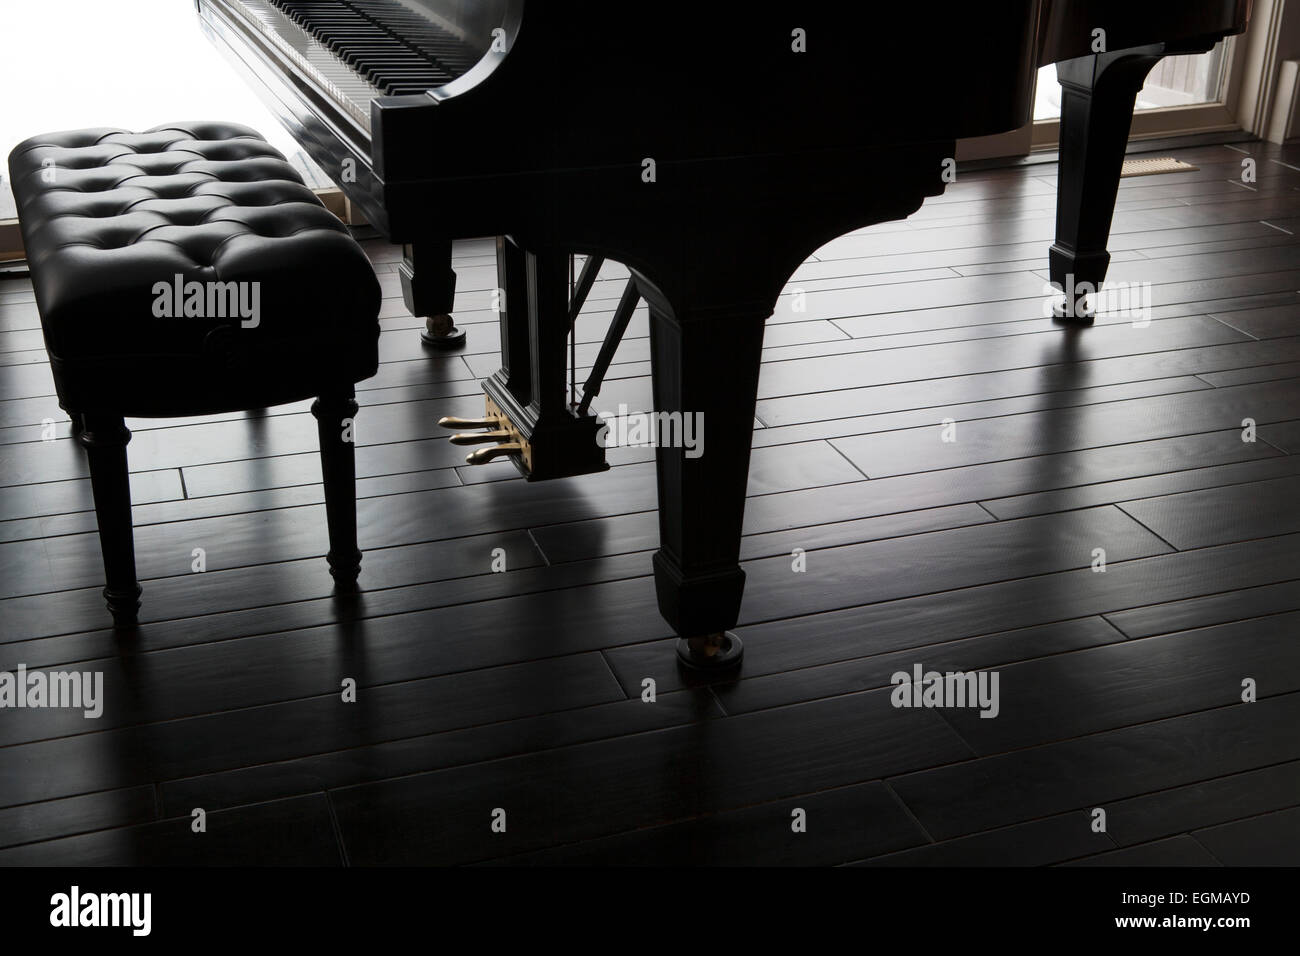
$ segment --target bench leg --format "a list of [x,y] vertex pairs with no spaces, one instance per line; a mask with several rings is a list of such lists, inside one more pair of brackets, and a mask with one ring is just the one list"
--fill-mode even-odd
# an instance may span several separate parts
[[78,437],[87,452],[106,580],[103,593],[116,627],[129,627],[136,623],[142,590],[136,578],[130,493],[126,446],[132,437],[121,416],[86,413],[82,418],[84,426]]
[[330,547],[327,558],[331,573],[339,590],[353,590],[356,586],[362,556],[357,544],[355,461],[353,434],[353,421],[358,409],[351,386],[318,398],[312,405],[312,413],[317,418]]

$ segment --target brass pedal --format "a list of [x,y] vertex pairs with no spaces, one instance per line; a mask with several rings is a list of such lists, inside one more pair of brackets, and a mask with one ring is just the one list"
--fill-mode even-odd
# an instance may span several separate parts
[[449,440],[454,445],[466,445],[479,444],[487,442],[498,442],[509,441],[512,437],[510,431],[500,430],[452,435]]
[[439,419],[439,426],[456,429],[486,429],[482,431],[468,431],[451,436],[449,440],[454,445],[470,445],[494,442],[492,446],[476,450],[467,456],[466,461],[473,465],[485,464],[499,458],[515,456],[524,468],[528,467],[530,449],[527,442],[502,411],[488,397],[486,401],[487,413],[484,417],[471,419],[449,416]]
[[469,454],[466,459],[469,464],[476,465],[486,464],[498,458],[523,454],[523,446],[518,442],[508,442],[477,450]]
[[450,416],[444,416],[438,422],[438,426],[453,429],[497,428],[501,425],[499,419],[495,417],[487,417],[472,419],[468,419]]

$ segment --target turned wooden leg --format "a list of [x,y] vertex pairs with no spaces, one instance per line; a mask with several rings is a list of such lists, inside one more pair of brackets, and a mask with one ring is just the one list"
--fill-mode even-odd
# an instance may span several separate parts
[[451,268],[452,245],[450,240],[427,240],[404,245],[404,258],[398,269],[405,305],[412,315],[425,318],[425,330],[420,334],[423,344],[441,350],[462,348],[466,339],[464,331],[456,328],[450,313],[453,309],[457,274]]
[[678,659],[689,668],[715,670],[737,665],[744,651],[738,637],[729,631],[737,623],[745,581],[739,555],[765,315],[743,310],[729,315],[675,316],[649,293],[654,411],[700,416],[702,444],[695,451],[682,447],[658,447],[657,456],[660,529],[660,548],[653,558],[659,611],[678,634]]
[[1089,322],[1093,316],[1079,287],[1098,289],[1106,275],[1110,259],[1107,246],[1136,97],[1152,67],[1163,57],[1162,45],[1095,55],[1059,63],[1056,68],[1062,89],[1056,240],[1049,252],[1051,282],[1067,294],[1057,310],[1058,318]]
[[358,408],[353,390],[351,386],[320,397],[314,402],[311,410],[317,420],[330,547],[327,556],[330,572],[339,590],[351,590],[356,587],[362,555],[357,545],[356,488],[353,424]]
[[102,415],[88,412],[81,416],[84,426],[78,437],[87,452],[106,580],[103,593],[116,627],[127,627],[136,624],[142,590],[136,578],[128,465],[126,447],[132,435],[120,415]]

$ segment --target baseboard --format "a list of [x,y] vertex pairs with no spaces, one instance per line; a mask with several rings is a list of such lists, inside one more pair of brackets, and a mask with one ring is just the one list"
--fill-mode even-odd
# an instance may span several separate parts
[[17,219],[0,220],[0,262],[24,259],[25,253]]
[[[1157,152],[1171,152],[1181,149],[1211,145],[1258,142],[1260,138],[1242,130],[1207,132],[1182,135],[1130,140],[1125,155],[1133,155]],[[1057,148],[1041,148],[1025,156],[997,158],[959,163],[959,170],[972,171],[1052,164],[1059,162],[1059,154]]]

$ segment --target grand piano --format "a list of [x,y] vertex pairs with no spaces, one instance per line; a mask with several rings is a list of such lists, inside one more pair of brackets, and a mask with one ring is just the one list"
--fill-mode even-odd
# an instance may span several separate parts
[[[470,460],[508,457],[532,480],[603,470],[602,423],[568,384],[567,338],[594,270],[572,283],[571,255],[624,262],[632,276],[601,354],[605,363],[638,297],[649,304],[654,410],[703,415],[707,453],[696,458],[681,447],[657,448],[660,542],[653,563],[660,612],[679,637],[676,654],[685,666],[713,671],[738,664],[744,649],[735,633],[745,578],[738,559],[764,325],[790,275],[818,246],[853,229],[908,216],[941,190],[956,139],[1013,130],[1030,121],[1036,68],[1054,61],[1064,89],[1056,240],[1048,252],[1052,280],[1063,288],[1102,281],[1109,259],[1106,246],[1134,100],[1147,73],[1164,54],[1203,51],[1246,26],[1251,0],[1146,5],[1116,0],[1006,0],[998,4],[699,3],[676,0],[628,5],[594,0],[196,0],[201,26],[267,100],[286,127],[381,233],[404,246],[402,293],[413,314],[427,318],[426,343],[454,347],[452,240],[495,235],[501,290],[501,369],[484,381],[485,415],[450,425],[484,431],[453,440],[486,443]],[[1086,301],[1062,301],[1061,321],[1088,322]],[[905,60],[893,52],[902,41],[917,47]]]

